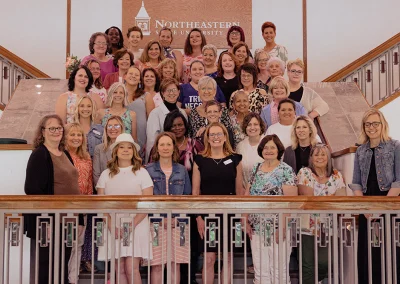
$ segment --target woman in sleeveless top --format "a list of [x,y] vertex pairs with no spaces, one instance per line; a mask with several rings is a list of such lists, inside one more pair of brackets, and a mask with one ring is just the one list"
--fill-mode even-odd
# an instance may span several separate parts
[[96,119],[99,124],[101,122],[104,128],[108,118],[113,115],[120,116],[124,124],[125,128],[125,133],[131,134],[134,139],[137,139],[136,117],[136,113],[127,109],[127,92],[124,84],[120,83],[114,83],[110,88],[108,94],[107,103],[110,107],[106,109],[102,109],[98,111]]
[[[87,66],[82,66],[75,69],[70,75],[68,82],[68,92],[61,94],[57,100],[56,104],[55,109],[56,114],[59,115],[63,122],[64,123],[72,123],[74,120],[74,114],[76,106],[77,101],[83,96],[88,95],[89,91],[93,84],[93,77]],[[93,95],[92,98],[96,104],[96,108],[99,109],[105,108],[103,103],[98,95]]]
[[154,103],[150,93],[146,93],[142,88],[143,79],[139,69],[135,66],[131,66],[128,71],[125,81],[125,85],[127,90],[128,95],[127,98],[128,104],[127,109],[136,113],[137,125],[137,131],[138,143],[141,148],[139,153],[140,157],[144,160],[145,156],[145,149],[147,137],[146,135],[147,119],[150,113],[154,108]]

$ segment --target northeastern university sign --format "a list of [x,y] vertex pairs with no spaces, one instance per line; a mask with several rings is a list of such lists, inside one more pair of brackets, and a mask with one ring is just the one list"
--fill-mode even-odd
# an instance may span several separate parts
[[244,29],[246,36],[246,42],[251,49],[252,29],[252,0],[205,0],[199,1],[177,0],[161,1],[163,0],[122,0],[122,17],[123,23],[122,27],[125,38],[129,27],[136,25],[142,29],[144,36],[142,46],[151,39],[158,39],[159,32],[164,26],[172,29],[174,38],[172,45],[175,48],[183,48],[185,40],[191,29],[196,28],[201,29],[207,38],[207,42],[215,45],[219,48],[227,48],[226,35],[228,29],[234,25],[240,26]]

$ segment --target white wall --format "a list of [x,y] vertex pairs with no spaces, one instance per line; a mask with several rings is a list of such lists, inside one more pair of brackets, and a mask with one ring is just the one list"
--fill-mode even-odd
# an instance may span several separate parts
[[[308,0],[308,47],[309,81],[320,81],[327,77],[399,32],[398,15],[400,8],[400,1],[388,0],[337,0],[333,1],[321,0]],[[4,1],[0,4],[2,15],[0,19],[2,30],[0,37],[0,44],[53,77],[64,78],[65,47],[66,35],[66,1],[42,0],[31,1],[21,0]],[[302,0],[253,0],[253,48],[264,46],[260,30],[261,24],[265,21],[273,21],[277,26],[277,43],[287,46],[290,59],[302,57]],[[97,31],[103,31],[111,25],[121,26],[122,20],[122,1],[90,0],[72,0],[71,43],[71,52],[80,57],[88,55],[88,41],[91,34]]]
[[398,98],[388,104],[380,109],[383,113],[385,117],[388,122],[390,129],[390,135],[393,139],[400,140],[400,128],[399,119],[400,101],[400,97],[398,97]]

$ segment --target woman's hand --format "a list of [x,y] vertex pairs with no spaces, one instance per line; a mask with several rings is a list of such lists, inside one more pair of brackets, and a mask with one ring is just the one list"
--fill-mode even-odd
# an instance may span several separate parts
[[253,230],[250,224],[247,219],[246,220],[242,220],[242,230],[247,232],[246,233],[251,241],[252,239]]
[[205,223],[201,216],[199,216],[196,218],[198,231],[201,238],[202,239],[204,238],[205,230]]
[[201,127],[196,133],[196,137],[201,137],[204,132],[206,128],[205,127]]

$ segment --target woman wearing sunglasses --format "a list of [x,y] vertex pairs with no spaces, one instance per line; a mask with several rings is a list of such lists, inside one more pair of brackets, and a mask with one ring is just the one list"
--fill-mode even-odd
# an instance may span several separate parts
[[99,178],[102,172],[107,169],[107,163],[112,157],[111,152],[110,145],[113,144],[118,136],[125,131],[124,124],[122,120],[119,116],[114,115],[109,117],[105,125],[103,136],[103,143],[96,146],[94,151],[93,164],[93,180],[94,184],[97,184]]

